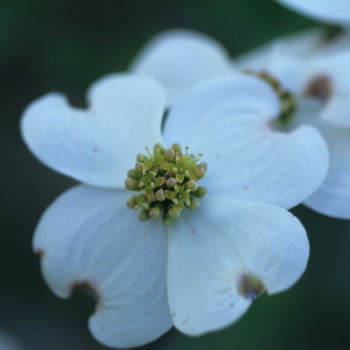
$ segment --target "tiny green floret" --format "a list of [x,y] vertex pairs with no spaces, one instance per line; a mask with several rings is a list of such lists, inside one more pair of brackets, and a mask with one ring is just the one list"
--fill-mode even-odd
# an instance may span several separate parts
[[277,95],[280,101],[280,113],[278,117],[275,121],[275,124],[277,128],[283,127],[290,124],[297,109],[297,104],[294,95],[289,91],[283,88],[280,82],[270,74],[264,71],[258,72],[254,72],[250,70],[243,71],[247,74],[252,74],[258,77],[266,82],[273,88]]
[[185,207],[194,210],[198,208],[200,202],[195,198],[203,198],[207,191],[206,187],[198,186],[198,181],[205,176],[207,169],[207,163],[198,163],[202,154],[195,156],[188,153],[188,147],[185,147],[185,153],[182,153],[182,149],[180,145],[176,143],[170,148],[165,149],[161,144],[155,144],[152,155],[146,147],[147,155],[141,154],[137,155],[135,167],[127,172],[128,177],[125,181],[125,187],[130,190],[139,192],[139,194],[133,194],[127,202],[128,208],[136,210],[141,209],[139,216],[140,220],[145,221],[151,218],[156,219],[162,217],[162,221],[165,226],[170,225],[173,220],[178,218]]

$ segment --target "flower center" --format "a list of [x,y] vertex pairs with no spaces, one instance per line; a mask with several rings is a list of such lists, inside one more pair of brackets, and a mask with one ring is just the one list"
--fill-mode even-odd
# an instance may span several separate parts
[[139,192],[139,195],[133,194],[127,202],[129,208],[137,210],[141,208],[139,219],[145,221],[151,218],[158,218],[162,216],[162,221],[164,225],[169,225],[175,219],[179,217],[184,207],[194,210],[199,206],[198,198],[204,197],[207,191],[205,187],[198,186],[198,180],[204,177],[207,170],[207,163],[198,163],[201,155],[196,156],[187,154],[188,147],[185,147],[185,154],[182,153],[181,146],[176,143],[170,148],[164,149],[162,145],[156,144],[152,155],[146,147],[149,156],[139,153],[134,169],[130,169],[127,174],[128,178],[125,181],[125,187],[130,190]]
[[252,74],[260,78],[269,84],[274,90],[279,98],[280,102],[280,113],[278,117],[275,121],[276,126],[279,127],[284,126],[290,123],[297,108],[297,105],[294,97],[292,93],[284,89],[279,81],[270,74],[264,71],[260,72],[255,72],[248,70],[243,71],[248,74]]

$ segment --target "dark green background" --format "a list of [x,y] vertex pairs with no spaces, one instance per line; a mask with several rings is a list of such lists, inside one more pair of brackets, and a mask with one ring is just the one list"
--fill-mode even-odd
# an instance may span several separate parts
[[[31,240],[35,226],[44,209],[62,192],[73,185],[74,181],[53,172],[36,161],[23,144],[18,131],[18,122],[24,108],[33,100],[50,91],[65,92],[74,106],[84,106],[84,95],[89,84],[105,74],[125,70],[132,59],[147,40],[162,30],[177,27],[199,30],[214,37],[223,43],[233,56],[275,37],[317,24],[283,8],[272,1],[254,0],[209,1],[197,0],[85,0],[2,0],[0,4],[0,138],[1,199],[0,220],[0,328],[7,330],[19,340],[26,350],[107,349],[92,338],[87,329],[87,318],[94,310],[94,303],[86,294],[76,293],[68,300],[57,299],[46,286],[41,276],[38,257],[32,253]],[[323,217],[301,206],[293,210],[307,229],[311,244],[311,255],[308,269],[300,281],[289,291],[273,296],[262,296],[255,301],[246,315],[238,322],[225,330],[197,338],[190,338],[173,330],[145,349],[245,349],[350,349],[350,291],[349,274],[350,222]]]

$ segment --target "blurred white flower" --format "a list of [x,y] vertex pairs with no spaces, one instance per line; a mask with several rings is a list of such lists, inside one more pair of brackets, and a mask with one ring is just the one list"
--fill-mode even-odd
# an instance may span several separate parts
[[[350,99],[348,97],[350,89],[347,83],[350,79],[350,71],[348,67],[350,52],[350,39],[348,50],[346,40],[340,40],[329,48],[323,46],[323,32],[319,30],[313,30],[291,37],[277,39],[270,43],[239,57],[235,62],[231,60],[229,55],[220,44],[213,39],[199,33],[187,30],[171,30],[158,35],[150,41],[133,62],[130,70],[157,78],[163,85],[166,91],[167,102],[169,106],[189,88],[211,78],[239,73],[245,69],[259,71],[263,70],[272,71],[276,78],[280,80],[284,87],[298,96],[303,95],[315,79],[321,76],[327,78],[330,90],[329,96],[325,96],[326,103],[321,117],[342,125],[350,125],[350,118],[346,117]],[[339,52],[339,47],[345,48]]]
[[339,45],[312,50],[298,49],[309,47],[304,43],[311,43],[310,37],[317,38],[317,31],[309,32],[304,38],[302,34],[290,40],[279,39],[261,49],[241,56],[236,62],[237,66],[243,69],[249,68],[256,72],[267,72],[279,80],[281,84],[291,90],[298,98],[298,112],[289,124],[289,129],[305,123],[312,125],[318,129],[326,141],[330,152],[330,168],[325,180],[317,191],[304,202],[309,207],[323,214],[338,218],[350,219],[350,209],[348,204],[350,200],[350,159],[348,155],[350,144],[350,47]]
[[322,21],[341,25],[350,26],[350,2],[347,0],[286,0],[275,0],[278,2],[292,9],[312,18]]
[[229,55],[225,48],[216,40],[198,32],[187,30],[169,30],[158,35],[149,41],[134,60],[130,66],[130,70],[135,72],[149,75],[158,79],[164,86],[166,93],[167,105],[171,105],[178,98],[189,88],[205,80],[231,73],[233,69],[233,64]]
[[[161,126],[166,103],[163,89],[154,79],[133,75],[115,75],[101,79],[93,85],[88,94],[89,109],[85,110],[70,107],[63,95],[51,93],[32,103],[25,111],[21,121],[22,136],[31,151],[47,165],[84,183],[64,193],[45,212],[39,223],[34,236],[34,250],[42,255],[42,272],[49,286],[56,295],[67,298],[74,288],[81,286],[91,291],[97,299],[96,312],[89,318],[89,328],[96,339],[111,347],[130,347],[145,344],[159,337],[172,326],[189,335],[197,335],[222,328],[237,320],[247,309],[255,297],[266,290],[270,294],[285,290],[296,282],[305,269],[309,253],[309,246],[305,231],[299,221],[285,210],[299,203],[311,194],[324,179],[328,164],[328,153],[324,141],[312,126],[302,125],[290,133],[277,132],[272,125],[280,110],[279,100],[270,86],[253,76],[240,76],[215,79],[190,89],[172,105],[161,133]],[[161,143],[167,147],[175,142],[190,147],[190,152],[201,152],[209,168],[200,182],[209,191],[196,210],[189,210],[185,204],[180,216],[167,227],[157,218],[144,222],[138,220],[137,214],[126,206],[131,191],[124,189],[125,172],[133,166],[133,158],[145,148]],[[156,192],[163,182],[157,167],[152,166],[152,156],[138,156],[139,163],[135,166],[144,176],[134,188],[143,188],[148,179],[154,179],[148,184]],[[147,188],[139,195],[158,199],[153,204],[166,211],[177,201],[165,201]],[[182,185],[180,164],[175,179],[179,189]]]
[[[159,35],[148,44],[146,50],[141,52],[132,67],[135,71],[149,74],[154,76],[162,82],[169,96],[169,102],[175,100],[173,92],[176,89],[176,97],[184,93],[188,87],[193,85],[201,79],[205,81],[207,72],[215,73],[215,67],[223,67],[218,74],[234,75],[244,70],[248,70],[255,73],[266,72],[278,81],[283,88],[293,93],[297,102],[297,110],[294,119],[290,121],[289,129],[283,131],[288,132],[298,125],[308,123],[319,130],[327,142],[331,157],[329,173],[325,181],[314,195],[307,199],[304,203],[318,212],[335,217],[350,219],[350,210],[348,204],[350,200],[350,166],[348,154],[349,145],[350,109],[350,68],[350,37],[344,36],[330,43],[325,44],[322,30],[311,30],[290,37],[277,39],[235,59],[235,64],[229,62],[227,53],[223,50],[221,45],[203,35],[187,31],[170,31]],[[208,51],[216,51],[215,60],[210,61],[203,71],[196,54],[197,41]],[[192,67],[196,67],[196,79],[188,83],[188,72],[192,72]],[[151,61],[157,62],[157,57],[162,57],[162,69]],[[168,72],[165,80],[163,72]],[[167,56],[168,51],[172,54]],[[323,125],[324,121],[328,124]]]
[[[243,55],[236,60],[236,66],[242,70],[247,69],[257,72],[265,71],[269,73],[277,79],[286,88],[292,92],[298,97],[308,96],[317,98],[323,102],[319,115],[324,120],[337,126],[343,126],[350,127],[350,117],[349,113],[350,105],[350,48],[341,50],[323,51],[310,55],[304,54],[305,51],[298,52],[296,41],[291,42],[287,39],[286,41],[280,39],[264,47],[260,50],[254,50],[253,52]],[[303,41],[302,36],[299,41]]]
[[3,329],[0,329],[0,349],[3,350],[24,350],[24,349],[17,339],[9,332]]

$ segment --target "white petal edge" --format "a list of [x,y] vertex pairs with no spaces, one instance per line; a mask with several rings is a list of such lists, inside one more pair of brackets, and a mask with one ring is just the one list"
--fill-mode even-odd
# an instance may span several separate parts
[[[308,56],[297,54],[298,50],[297,48],[294,53],[289,46],[288,41],[280,39],[273,42],[261,48],[243,56],[238,59],[237,66],[243,69],[251,70],[254,72],[268,72],[281,83],[283,87],[297,95],[302,96],[306,93],[310,84],[319,77],[328,78],[331,89],[331,95],[320,114],[323,119],[337,126],[350,126],[350,88],[349,86],[350,74],[349,64],[350,60],[350,47],[339,50],[334,49],[339,45],[341,45],[342,39],[338,41],[326,46],[318,47],[318,54],[310,55]],[[314,40],[320,39],[318,31],[314,31],[310,37]],[[296,43],[291,44],[293,48]],[[346,36],[342,40],[346,41]]]
[[350,127],[350,76],[350,49],[335,53],[316,57],[309,62],[308,69],[304,77],[310,82],[318,77],[325,77],[329,79],[331,90],[331,94],[325,104],[320,114],[323,119],[337,126],[341,126]]
[[336,23],[343,25],[347,25],[350,24],[350,2],[346,0],[285,0],[275,0],[278,2],[294,10],[310,17],[316,19],[327,22]]
[[288,212],[278,207],[265,204],[205,197],[195,212],[186,211],[169,229],[168,295],[170,309],[175,327],[186,334],[197,335],[223,328],[236,321],[247,309],[252,302],[237,292],[243,275],[253,275],[263,283],[269,294],[280,292],[289,288],[298,280],[305,270],[309,255],[309,245],[306,233],[298,219]]
[[318,212],[335,218],[350,219],[350,159],[349,155],[350,143],[350,128],[332,126],[328,123],[323,121],[319,118],[312,117],[313,115],[322,109],[322,103],[314,99],[305,99],[301,101],[303,113],[297,117],[299,118],[296,122],[309,123],[316,127],[320,132],[327,143],[330,154],[330,162],[328,174],[319,188],[308,198],[304,202],[305,205]]
[[187,30],[172,30],[160,34],[151,40],[139,54],[133,62],[130,69],[136,72],[150,75],[155,77],[162,83],[166,90],[167,96],[167,102],[169,106],[190,87],[204,80],[221,75],[228,74],[232,71],[232,65],[229,55],[223,46],[218,42],[212,38],[198,32]]
[[256,77],[236,74],[236,76],[212,80],[197,86],[186,93],[171,109],[164,127],[164,138],[168,145],[177,142],[190,147],[190,152],[203,154],[201,160],[207,162],[208,170],[205,177],[200,180],[200,184],[207,187],[208,193],[212,196],[269,203],[289,208],[300,203],[314,192],[325,178],[328,168],[329,157],[327,147],[322,137],[316,129],[307,125],[302,125],[290,132],[280,132],[273,129],[273,120],[279,113],[279,100],[270,86]]
[[24,348],[22,346],[18,341],[12,334],[7,331],[3,329],[0,329],[0,349],[3,350],[24,350]]
[[44,277],[49,286],[56,295],[63,298],[68,298],[75,286],[88,285],[98,297],[96,311],[89,319],[89,329],[97,340],[107,346],[125,348],[143,345],[156,339],[169,330],[172,324],[167,301],[166,286],[167,240],[166,231],[162,224],[151,221],[146,223],[139,221],[137,213],[126,207],[126,200],[131,196],[128,190],[107,190],[81,185],[64,193],[46,210],[39,223],[33,239],[34,250],[42,255],[41,266]]
[[326,40],[326,32],[321,28],[315,28],[304,30],[289,35],[278,37],[256,48],[235,57],[235,64],[237,69],[244,69],[263,70],[270,64],[270,69],[274,68],[270,62],[271,58],[271,52],[278,52],[290,58],[298,58],[304,61],[319,56],[338,53],[344,50],[348,50],[350,47],[350,35],[345,33],[334,38],[330,41]]
[[319,51],[324,45],[323,38],[324,40],[324,33],[322,29],[318,28],[312,28],[314,29],[303,30],[293,34],[284,36],[278,37],[269,42],[263,44],[236,57],[235,58],[235,63],[238,68],[245,69],[251,69],[260,70],[265,68],[269,61],[272,51],[278,50],[286,55],[290,57],[308,58],[319,52]]
[[[264,72],[268,73],[281,84],[284,89],[295,94],[300,94],[302,91],[305,72],[305,57],[302,58],[300,54],[296,54],[298,47],[293,53],[289,46],[288,41],[289,40],[277,39],[272,42],[259,48],[238,57],[236,62],[238,69],[250,71],[254,73],[259,73]],[[310,51],[310,57],[313,50],[311,41],[309,49],[300,48],[300,50]],[[318,38],[313,34],[319,34],[315,32],[312,32],[312,40],[316,40]],[[297,46],[297,43],[291,43],[292,46]],[[305,45],[305,43],[301,43],[300,45]]]
[[146,146],[152,148],[156,142],[163,142],[160,131],[165,105],[165,96],[162,88],[153,78],[130,74],[115,74],[103,78],[94,83],[88,93],[88,109],[86,110],[71,107],[64,95],[56,93],[50,93],[30,104],[25,110],[21,119],[21,132],[23,140],[34,155],[46,165],[59,172],[72,177],[79,181],[92,185],[107,187],[123,188],[126,172],[134,166],[134,161],[137,154],[143,151]]

